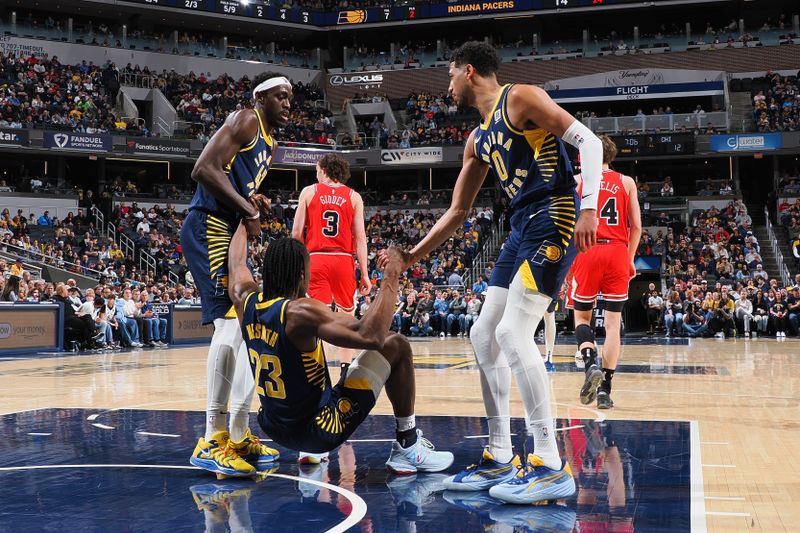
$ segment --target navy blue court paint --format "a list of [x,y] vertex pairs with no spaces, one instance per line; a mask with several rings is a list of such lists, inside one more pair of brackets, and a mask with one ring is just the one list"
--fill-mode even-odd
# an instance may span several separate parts
[[[686,422],[559,420],[558,442],[563,455],[571,462],[579,493],[558,505],[537,507],[501,505],[485,493],[442,493],[440,473],[401,477],[389,475],[384,466],[391,442],[363,442],[372,439],[393,439],[393,421],[391,416],[370,416],[349,443],[332,453],[329,465],[297,469],[296,453],[285,449],[277,471],[292,478],[268,477],[259,483],[250,479],[218,481],[204,471],[185,469],[135,468],[129,466],[79,467],[85,465],[189,466],[188,458],[204,426],[204,412],[127,410],[106,412],[86,410],[48,409],[0,416],[0,484],[6,488],[0,510],[0,531],[43,531],[56,528],[65,531],[266,531],[299,533],[327,531],[346,519],[359,506],[341,495],[312,483],[321,480],[361,496],[367,507],[365,517],[349,531],[396,532],[483,532],[493,524],[506,524],[504,531],[617,531],[688,531],[690,527],[690,424]],[[487,434],[484,420],[476,417],[419,417],[418,425],[439,448],[454,451],[457,460],[448,473],[477,460],[486,439],[465,437]],[[8,470],[39,465],[77,465],[63,469]],[[513,420],[512,430],[522,435],[522,420]],[[260,434],[253,416],[252,428]]]

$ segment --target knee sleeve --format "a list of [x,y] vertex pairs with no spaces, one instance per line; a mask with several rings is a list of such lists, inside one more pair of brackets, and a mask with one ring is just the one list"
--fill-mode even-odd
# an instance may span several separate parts
[[496,345],[495,332],[504,312],[508,295],[508,289],[493,286],[488,289],[486,299],[479,315],[470,329],[470,338],[472,342],[476,360],[479,368],[493,368],[497,366],[507,366],[507,363]]
[[344,384],[345,387],[363,389],[363,384],[368,384],[373,393],[375,400],[379,397],[380,393],[391,373],[391,365],[379,352],[372,350],[367,350],[358,355],[353,361],[348,368]]
[[579,347],[585,343],[590,343],[594,344],[595,340],[594,332],[590,326],[583,324],[577,326],[575,330],[576,342]]

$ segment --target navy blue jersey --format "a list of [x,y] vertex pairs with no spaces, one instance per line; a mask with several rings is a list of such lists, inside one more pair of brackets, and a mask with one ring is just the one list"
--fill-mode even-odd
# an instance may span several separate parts
[[[262,119],[256,110],[252,110],[258,118],[259,126],[256,136],[248,145],[241,148],[233,157],[224,169],[229,180],[236,191],[242,196],[247,198],[257,192],[267,174],[273,154],[274,145],[272,137],[267,135]],[[234,228],[238,226],[241,215],[220,202],[201,184],[199,184],[189,206],[189,210],[196,209],[201,210],[225,220]],[[252,111],[247,109],[244,113]]]
[[267,419],[270,427],[276,427],[288,432],[307,427],[310,421],[316,417],[321,407],[329,401],[331,393],[331,383],[321,343],[318,339],[316,349],[308,353],[300,352],[289,339],[285,330],[285,309],[290,300],[281,298],[264,301],[262,293],[250,293],[245,302],[242,323],[242,333],[255,376],[256,388],[262,408],[261,416]]
[[487,122],[483,121],[475,131],[474,142],[474,152],[477,157],[491,166],[499,184],[509,198],[509,206],[514,209],[536,202],[552,195],[571,195],[575,187],[572,165],[562,140],[545,129],[519,130],[512,126],[507,113],[507,96],[513,85],[507,84],[502,89]]

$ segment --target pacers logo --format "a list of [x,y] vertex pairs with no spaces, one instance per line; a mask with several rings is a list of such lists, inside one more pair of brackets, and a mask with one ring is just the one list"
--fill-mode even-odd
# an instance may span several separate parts
[[545,250],[545,255],[547,259],[553,262],[556,262],[561,259],[562,253],[560,248],[556,245],[550,245]]
[[364,23],[367,18],[367,14],[365,10],[349,10],[347,11],[341,11],[339,12],[337,24],[341,25],[348,24],[357,24]]
[[359,408],[357,404],[353,404],[348,398],[341,398],[337,403],[337,410],[340,414],[343,421],[347,421],[353,416],[359,412]]
[[563,251],[561,247],[549,240],[545,240],[531,261],[532,265],[542,265],[546,262],[557,263],[563,258]]

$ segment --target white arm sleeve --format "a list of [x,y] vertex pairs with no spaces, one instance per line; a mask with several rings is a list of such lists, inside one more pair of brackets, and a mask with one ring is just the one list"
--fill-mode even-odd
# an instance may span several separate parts
[[580,206],[581,210],[588,209],[597,209],[597,205],[602,174],[603,151],[600,139],[580,121],[575,120],[565,132],[562,139],[579,150],[581,165],[581,176],[583,181],[581,202]]

